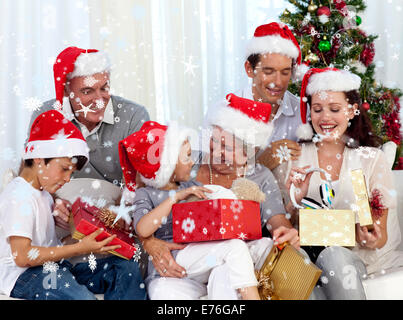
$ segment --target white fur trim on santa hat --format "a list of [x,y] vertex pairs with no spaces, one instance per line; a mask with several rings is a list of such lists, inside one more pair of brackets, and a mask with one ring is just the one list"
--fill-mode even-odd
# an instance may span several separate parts
[[173,122],[169,124],[164,137],[164,142],[161,154],[160,167],[156,173],[154,178],[147,178],[140,174],[141,179],[147,186],[151,186],[155,188],[160,188],[166,185],[169,181],[174,171],[177,164],[180,151],[182,144],[192,135],[189,129],[178,126],[176,122]]
[[351,72],[343,70],[339,70],[337,71],[328,71],[320,73],[316,73],[311,75],[306,89],[306,96],[310,96],[317,92],[326,91],[339,91],[344,92],[354,90],[359,90],[361,83],[361,78],[357,75]]
[[279,53],[296,60],[299,55],[299,50],[292,41],[284,38],[278,35],[269,35],[271,36],[254,37],[248,42],[246,50],[246,59],[252,54],[277,53]]
[[308,141],[312,139],[314,133],[313,132],[312,126],[308,123],[303,124],[299,125],[296,131],[296,135],[299,140],[308,140]]
[[265,123],[261,121],[256,121],[240,111],[228,106],[228,101],[226,100],[215,107],[217,108],[208,114],[207,123],[209,125],[216,125],[233,134],[238,138],[242,140],[246,143],[254,147],[264,148],[267,147],[274,126],[270,123]]
[[108,74],[111,70],[111,65],[109,57],[107,53],[99,51],[98,52],[84,53],[80,54],[77,58],[75,62],[75,66],[74,71],[67,75],[67,78],[70,79],[77,77],[84,76],[89,76],[93,75],[97,73],[108,72]]
[[300,64],[295,64],[294,68],[293,69],[293,73],[292,78],[293,82],[300,81],[302,81],[304,77],[304,76],[308,71],[310,69],[306,64],[302,63]]
[[77,156],[85,156],[88,163],[89,157],[89,149],[86,142],[84,140],[75,138],[69,138],[65,139],[41,140],[31,141],[27,143],[26,148],[26,152],[23,153],[22,157],[24,160],[28,159],[43,158],[54,158],[67,157],[71,158]]

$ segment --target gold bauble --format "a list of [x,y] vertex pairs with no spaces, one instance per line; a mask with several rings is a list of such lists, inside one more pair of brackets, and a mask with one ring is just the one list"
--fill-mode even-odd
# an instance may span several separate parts
[[315,54],[311,52],[309,54],[305,56],[304,61],[307,62],[305,61],[310,61],[311,63],[315,63],[319,61],[319,57]]
[[318,8],[318,6],[311,1],[310,5],[308,7],[308,11],[311,13],[315,12]]

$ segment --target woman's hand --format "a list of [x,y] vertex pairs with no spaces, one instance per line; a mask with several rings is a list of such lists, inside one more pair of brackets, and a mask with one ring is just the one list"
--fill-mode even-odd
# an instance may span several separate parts
[[372,249],[376,249],[380,247],[380,242],[385,242],[387,241],[382,241],[382,235],[381,228],[376,224],[378,223],[374,223],[373,226],[373,231],[369,232],[367,227],[362,227],[358,224],[356,224],[356,241],[364,248]]
[[[311,166],[306,166],[301,168],[295,167],[291,169],[288,179],[286,183],[286,187],[289,191],[292,183],[294,185],[296,189],[295,199],[298,204],[300,204],[303,197],[304,198],[308,193],[309,185],[311,177],[313,173],[313,172],[306,173],[306,169],[307,169]],[[304,175],[305,175],[305,179],[302,179]]]
[[276,229],[272,232],[273,237],[274,245],[282,244],[286,242],[290,243],[292,246],[298,250],[300,249],[300,239],[298,235],[298,231],[294,228],[290,228],[283,226],[281,226]]
[[175,200],[176,202],[184,200],[191,195],[194,195],[201,199],[208,199],[206,195],[205,196],[205,192],[210,193],[212,193],[213,192],[209,189],[202,186],[193,186],[179,191],[175,193]]
[[145,238],[141,239],[143,243],[143,247],[145,250],[152,258],[151,262],[152,262],[155,268],[162,277],[169,277],[182,278],[186,276],[186,271],[183,267],[176,263],[171,253],[171,250],[178,250],[182,249],[186,247],[186,245],[183,245],[164,241],[153,237]]

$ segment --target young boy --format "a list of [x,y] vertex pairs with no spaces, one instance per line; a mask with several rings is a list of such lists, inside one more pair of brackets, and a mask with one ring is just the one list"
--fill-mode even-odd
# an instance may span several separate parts
[[[52,110],[38,116],[32,126],[29,139],[23,155],[24,166],[19,176],[7,185],[0,197],[0,292],[11,297],[27,299],[95,299],[91,285],[85,286],[92,275],[90,271],[86,273],[81,270],[75,270],[70,263],[64,260],[77,255],[106,252],[121,247],[108,245],[115,235],[99,242],[94,239],[103,231],[98,230],[76,243],[62,246],[56,236],[52,210],[54,202],[51,195],[69,181],[71,175],[75,170],[79,170],[85,165],[89,158],[87,144],[80,131],[59,112]],[[119,291],[119,282],[114,290]],[[107,276],[114,277],[113,273]],[[93,282],[97,284],[95,278]]]

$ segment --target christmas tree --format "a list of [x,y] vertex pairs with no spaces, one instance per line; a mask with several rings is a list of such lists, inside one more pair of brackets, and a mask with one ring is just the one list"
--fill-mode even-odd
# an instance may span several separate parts
[[[398,145],[394,168],[403,169],[402,146],[402,138],[400,132],[400,125],[399,112],[400,108],[399,99],[403,94],[401,90],[388,88],[376,82],[374,78],[375,74],[375,66],[373,62],[375,54],[374,42],[377,36],[367,34],[359,28],[362,20],[359,14],[367,8],[363,0],[288,0],[296,9],[292,12],[286,9],[280,16],[280,20],[291,28],[300,45],[304,61],[308,66],[317,68],[332,67],[348,70],[359,75],[362,80],[360,91],[363,102],[362,106],[368,114],[372,122],[375,133],[382,138],[383,142],[392,141]],[[299,95],[300,89],[300,83],[290,85],[289,90],[293,93]]]

